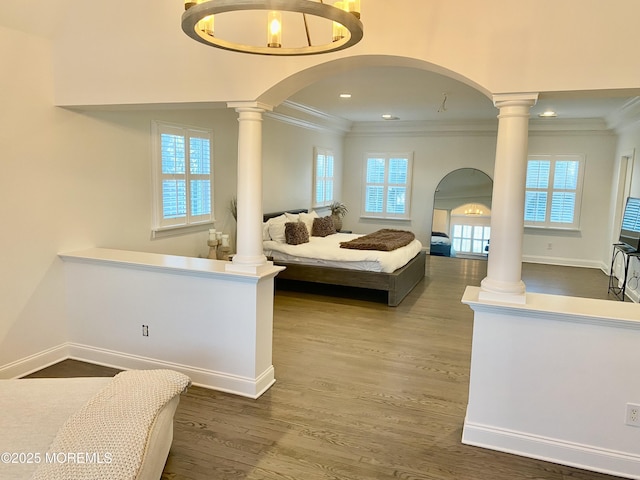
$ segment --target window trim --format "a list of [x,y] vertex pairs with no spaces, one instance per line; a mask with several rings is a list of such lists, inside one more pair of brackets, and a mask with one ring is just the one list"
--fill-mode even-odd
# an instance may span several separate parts
[[[395,220],[411,220],[411,214],[412,175],[414,152],[408,152],[372,152],[366,153],[363,161],[362,196],[361,211],[360,218]],[[393,158],[402,158],[407,160],[407,180],[405,186],[406,190],[405,195],[405,212],[401,214],[395,214],[386,212],[386,204],[387,194],[389,186],[399,185],[401,184],[390,184],[388,181],[388,172],[389,160]],[[367,168],[368,160],[372,158],[385,158],[385,180],[383,186],[383,212],[378,213],[366,211],[367,186]]]
[[[583,197],[583,192],[584,176],[586,165],[586,159],[584,154],[530,154],[527,158],[527,173],[530,161],[541,160],[549,160],[551,163],[548,188],[546,190],[549,201],[548,200],[544,222],[535,222],[524,220],[524,227],[527,229],[554,230],[563,231],[580,231],[581,208]],[[566,191],[565,189],[554,189],[553,186],[556,168],[556,161],[578,161],[578,175],[575,192],[574,219],[572,223],[551,222],[550,216],[552,205],[552,196],[553,192]],[[525,212],[522,213],[526,215],[526,192],[530,190],[539,191],[543,189],[528,189],[525,182]]]
[[[332,149],[320,147],[314,147],[313,168],[312,202],[311,200],[312,208],[320,208],[330,206],[335,200],[335,155]],[[326,170],[324,176],[320,177],[317,174],[317,164],[319,155],[323,155],[326,157],[331,156],[333,163],[333,174],[330,176],[326,175]],[[317,189],[319,178],[324,179],[325,182],[330,181],[332,185],[332,194],[330,199],[325,198],[323,202],[317,202]]]
[[[214,171],[213,148],[213,130],[200,127],[196,127],[153,120],[152,125],[152,177],[153,181],[152,196],[152,237],[155,238],[171,236],[200,231],[210,227],[215,222],[214,211]],[[187,214],[179,219],[167,220],[163,218],[163,194],[162,183],[163,179],[161,138],[164,133],[184,136],[185,139],[196,138],[209,138],[209,159],[210,163],[209,174],[192,174],[197,177],[209,179],[210,185],[210,214],[191,216],[190,209],[189,181],[192,175],[188,169],[189,158],[187,153],[185,172],[184,176],[187,190]]]

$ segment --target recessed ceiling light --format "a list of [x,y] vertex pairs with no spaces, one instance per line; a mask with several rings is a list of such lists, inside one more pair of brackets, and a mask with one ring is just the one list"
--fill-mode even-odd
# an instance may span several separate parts
[[557,117],[557,113],[555,111],[549,110],[547,110],[539,114],[539,117],[546,118],[550,118]]
[[391,114],[383,114],[382,117],[383,119],[388,120],[398,120],[399,118]]
[[353,96],[349,93],[342,93],[338,96],[341,98],[347,99],[352,97]]

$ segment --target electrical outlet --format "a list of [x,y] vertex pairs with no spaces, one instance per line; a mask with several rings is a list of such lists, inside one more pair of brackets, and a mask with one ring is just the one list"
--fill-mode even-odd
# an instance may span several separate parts
[[142,336],[147,337],[149,336],[149,330],[148,325],[142,325]]
[[552,250],[552,245],[553,247],[552,243],[548,243],[547,246],[547,250]]
[[626,419],[625,424],[632,426],[640,427],[640,405],[631,403],[626,403]]

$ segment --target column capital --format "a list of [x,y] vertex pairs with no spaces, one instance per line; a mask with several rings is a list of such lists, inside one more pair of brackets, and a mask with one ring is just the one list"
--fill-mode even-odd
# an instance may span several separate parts
[[539,94],[537,93],[512,93],[506,94],[496,94],[492,97],[494,105],[498,108],[505,106],[521,106],[530,107],[534,106],[537,102]]
[[255,101],[239,101],[237,102],[227,102],[227,107],[232,108],[236,110],[236,112],[242,112],[246,111],[253,112],[259,112],[261,113],[273,110],[273,106],[261,102]]

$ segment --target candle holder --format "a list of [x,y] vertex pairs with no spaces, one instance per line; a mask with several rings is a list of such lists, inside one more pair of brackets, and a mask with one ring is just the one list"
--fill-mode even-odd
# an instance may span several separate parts
[[219,243],[217,239],[208,239],[207,243],[209,247],[209,251],[208,258],[211,259],[217,259],[217,250]]
[[231,253],[231,249],[229,241],[229,235],[224,233],[221,237],[221,242],[217,250],[217,259],[222,260],[228,261]]

